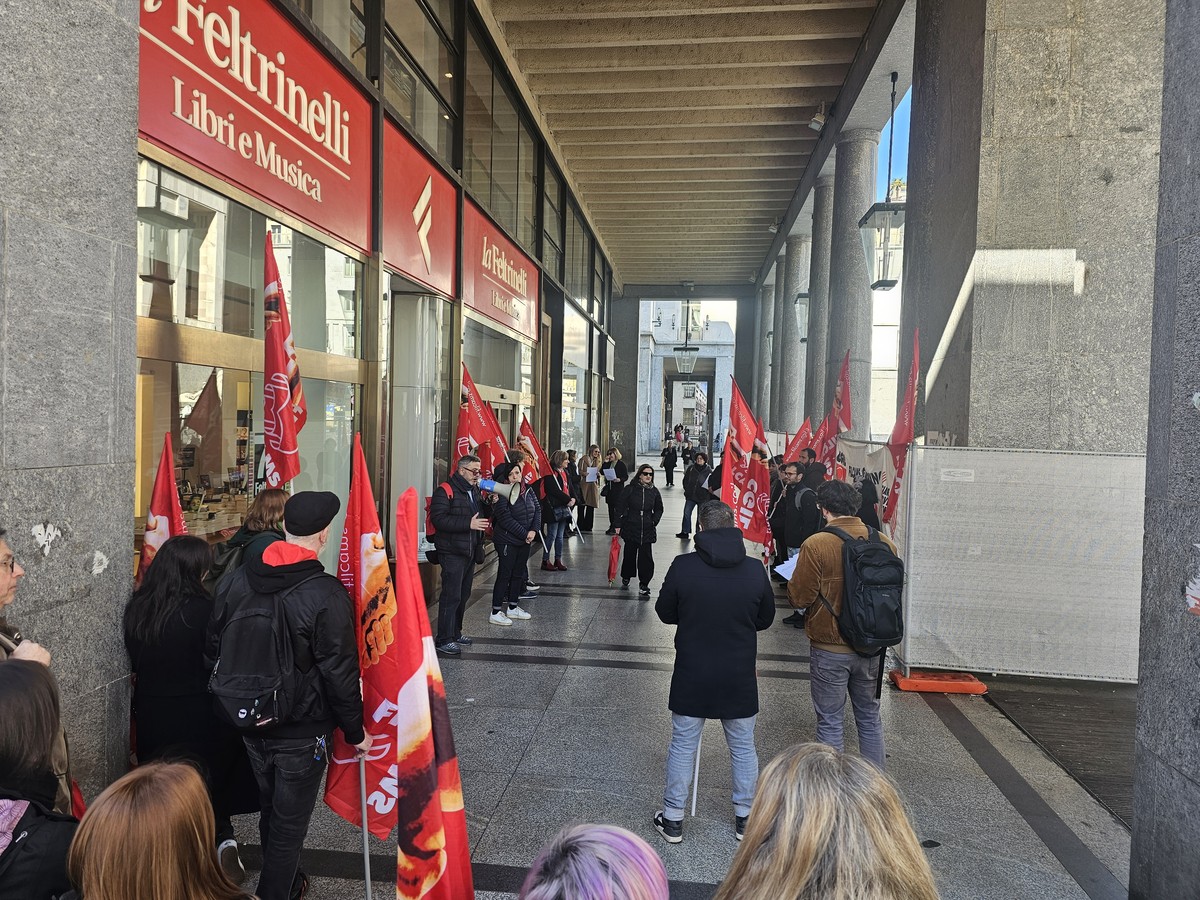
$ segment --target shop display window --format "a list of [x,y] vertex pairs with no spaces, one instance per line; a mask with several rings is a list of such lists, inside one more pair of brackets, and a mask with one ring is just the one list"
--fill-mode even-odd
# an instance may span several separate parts
[[[228,538],[240,526],[250,499],[264,486],[262,474],[262,414],[263,386],[261,373],[144,359],[139,362],[136,396],[136,422],[135,543],[141,539],[161,451],[163,435],[170,433],[174,452],[174,475],[188,532],[215,542]],[[349,487],[349,463],[356,424],[357,388],[350,384],[302,378],[309,418],[298,436],[301,471],[292,484],[293,490],[330,490],[343,500],[342,512],[334,522],[332,533],[340,535]],[[332,572],[336,562],[337,540],[331,540],[321,558]]]
[[263,275],[266,231],[272,230],[276,258],[287,299],[296,346],[341,356],[356,357],[364,270],[363,263],[148,160],[139,161],[138,204],[139,283],[137,309],[140,316],[221,332],[258,338],[263,337]]

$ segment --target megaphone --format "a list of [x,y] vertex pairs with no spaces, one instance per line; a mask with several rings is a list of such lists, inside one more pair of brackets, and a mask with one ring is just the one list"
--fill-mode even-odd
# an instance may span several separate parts
[[499,483],[489,479],[481,479],[479,485],[481,490],[491,492],[506,497],[510,503],[515,503],[521,493],[522,484],[518,483],[514,484],[503,483]]

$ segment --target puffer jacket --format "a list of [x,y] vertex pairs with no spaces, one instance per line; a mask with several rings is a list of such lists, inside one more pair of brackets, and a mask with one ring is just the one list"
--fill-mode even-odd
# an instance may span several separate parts
[[527,543],[526,538],[530,531],[540,531],[542,519],[541,505],[531,488],[525,488],[514,503],[510,503],[506,497],[497,494],[493,510],[493,542],[499,545],[523,545]]
[[66,871],[66,856],[78,825],[74,817],[55,813],[47,805],[54,797],[55,778],[49,772],[40,780],[42,789],[35,798],[29,791],[0,786],[0,839],[6,846],[0,854],[0,900],[53,900],[65,894],[71,887]]
[[[843,540],[826,529],[809,537],[802,545],[794,572],[788,584],[789,603],[795,608],[805,612],[805,631],[814,647],[837,653],[855,653],[841,637],[836,618],[841,609],[844,595]],[[843,516],[832,519],[824,528],[839,528],[856,538],[867,538],[868,528],[855,516]],[[895,552],[895,544],[881,533],[879,538]],[[821,600],[822,596],[833,612]]]
[[319,559],[310,550],[285,542],[277,542],[267,548],[261,561],[241,567],[218,591],[207,633],[205,660],[210,669],[219,657],[219,636],[228,618],[254,595],[288,592],[284,600],[288,630],[291,636],[296,668],[301,674],[290,722],[256,730],[255,735],[268,738],[304,738],[328,734],[336,725],[351,745],[364,740],[359,658],[352,602],[340,580],[326,573]]
[[615,524],[620,528],[622,540],[630,543],[647,544],[656,543],[656,526],[661,519],[664,511],[661,495],[656,487],[636,484],[629,485],[622,493],[616,507]]
[[449,498],[446,492],[440,485],[434,489],[430,504],[429,517],[436,531],[433,541],[439,553],[453,553],[461,556],[474,557],[477,548],[482,542],[483,532],[471,529],[470,522],[473,515],[478,514],[487,518],[488,508],[483,502],[478,489],[472,486],[456,472],[448,481],[453,494]]

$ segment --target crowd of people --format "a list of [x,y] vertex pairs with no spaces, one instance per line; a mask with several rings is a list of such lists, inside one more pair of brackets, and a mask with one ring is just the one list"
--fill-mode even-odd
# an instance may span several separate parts
[[[348,594],[318,560],[341,502],[330,492],[258,493],[240,530],[215,550],[201,537],[177,536],[162,544],[125,607],[122,627],[132,675],[131,733],[135,768],[104,791],[84,814],[72,784],[51,653],[0,617],[0,838],[0,900],[133,900],[170,898],[296,900],[309,884],[298,863],[336,728],[361,756],[372,746],[363,724],[358,655]],[[700,735],[707,718],[722,721],[732,770],[733,836],[741,843],[717,898],[936,898],[927,862],[887,775],[877,689],[881,658],[857,654],[839,633],[843,536],[863,537],[877,527],[877,494],[826,476],[811,450],[799,461],[772,460],[771,518],[779,561],[796,560],[786,593],[811,642],[810,686],[819,743],[790,747],[760,772],[753,732],[758,711],[757,635],[775,622],[775,597],[768,570],[747,551],[731,508],[720,500],[720,474],[703,451],[687,454],[681,539],[691,541],[695,513],[694,550],[671,561],[654,608],[661,621],[676,626],[676,655],[668,704],[672,723],[662,804],[650,824],[669,845],[683,842],[683,819]],[[550,455],[550,474],[529,479],[529,460],[516,451],[493,472],[497,489],[481,493],[482,463],[473,455],[460,457],[450,478],[433,492],[429,512],[443,582],[435,626],[437,652],[454,657],[472,643],[461,627],[487,535],[498,557],[489,623],[504,627],[532,617],[521,605],[538,596],[527,567],[540,541],[542,569],[564,572],[563,541],[591,533],[600,498],[608,500],[611,534],[624,545],[622,588],[637,577],[639,599],[648,601],[655,572],[653,549],[664,508],[652,464],[637,465],[631,478],[618,449],[592,446],[580,457],[562,449]],[[535,860],[520,892],[528,900],[666,899],[669,884],[661,860],[643,839],[614,825],[581,825],[562,830]],[[246,621],[286,601],[290,709],[262,708],[222,692],[223,679],[246,678]],[[233,815],[257,813],[263,858],[254,895],[243,889],[247,876],[234,835]],[[0,609],[13,602],[24,571],[0,529]],[[851,701],[861,755],[843,755],[843,709]],[[669,488],[679,459],[673,447],[661,457]],[[250,734],[239,720],[248,716],[259,724]]]

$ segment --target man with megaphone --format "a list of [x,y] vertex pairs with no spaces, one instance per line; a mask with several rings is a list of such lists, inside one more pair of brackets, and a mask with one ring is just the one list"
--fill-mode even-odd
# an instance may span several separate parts
[[479,488],[482,466],[479,456],[465,455],[457,460],[455,473],[433,492],[428,514],[436,532],[433,536],[441,569],[441,588],[435,644],[438,653],[449,656],[460,656],[462,646],[469,646],[473,641],[461,632],[467,601],[471,593],[476,565],[484,559],[483,535],[488,526],[485,507]]

